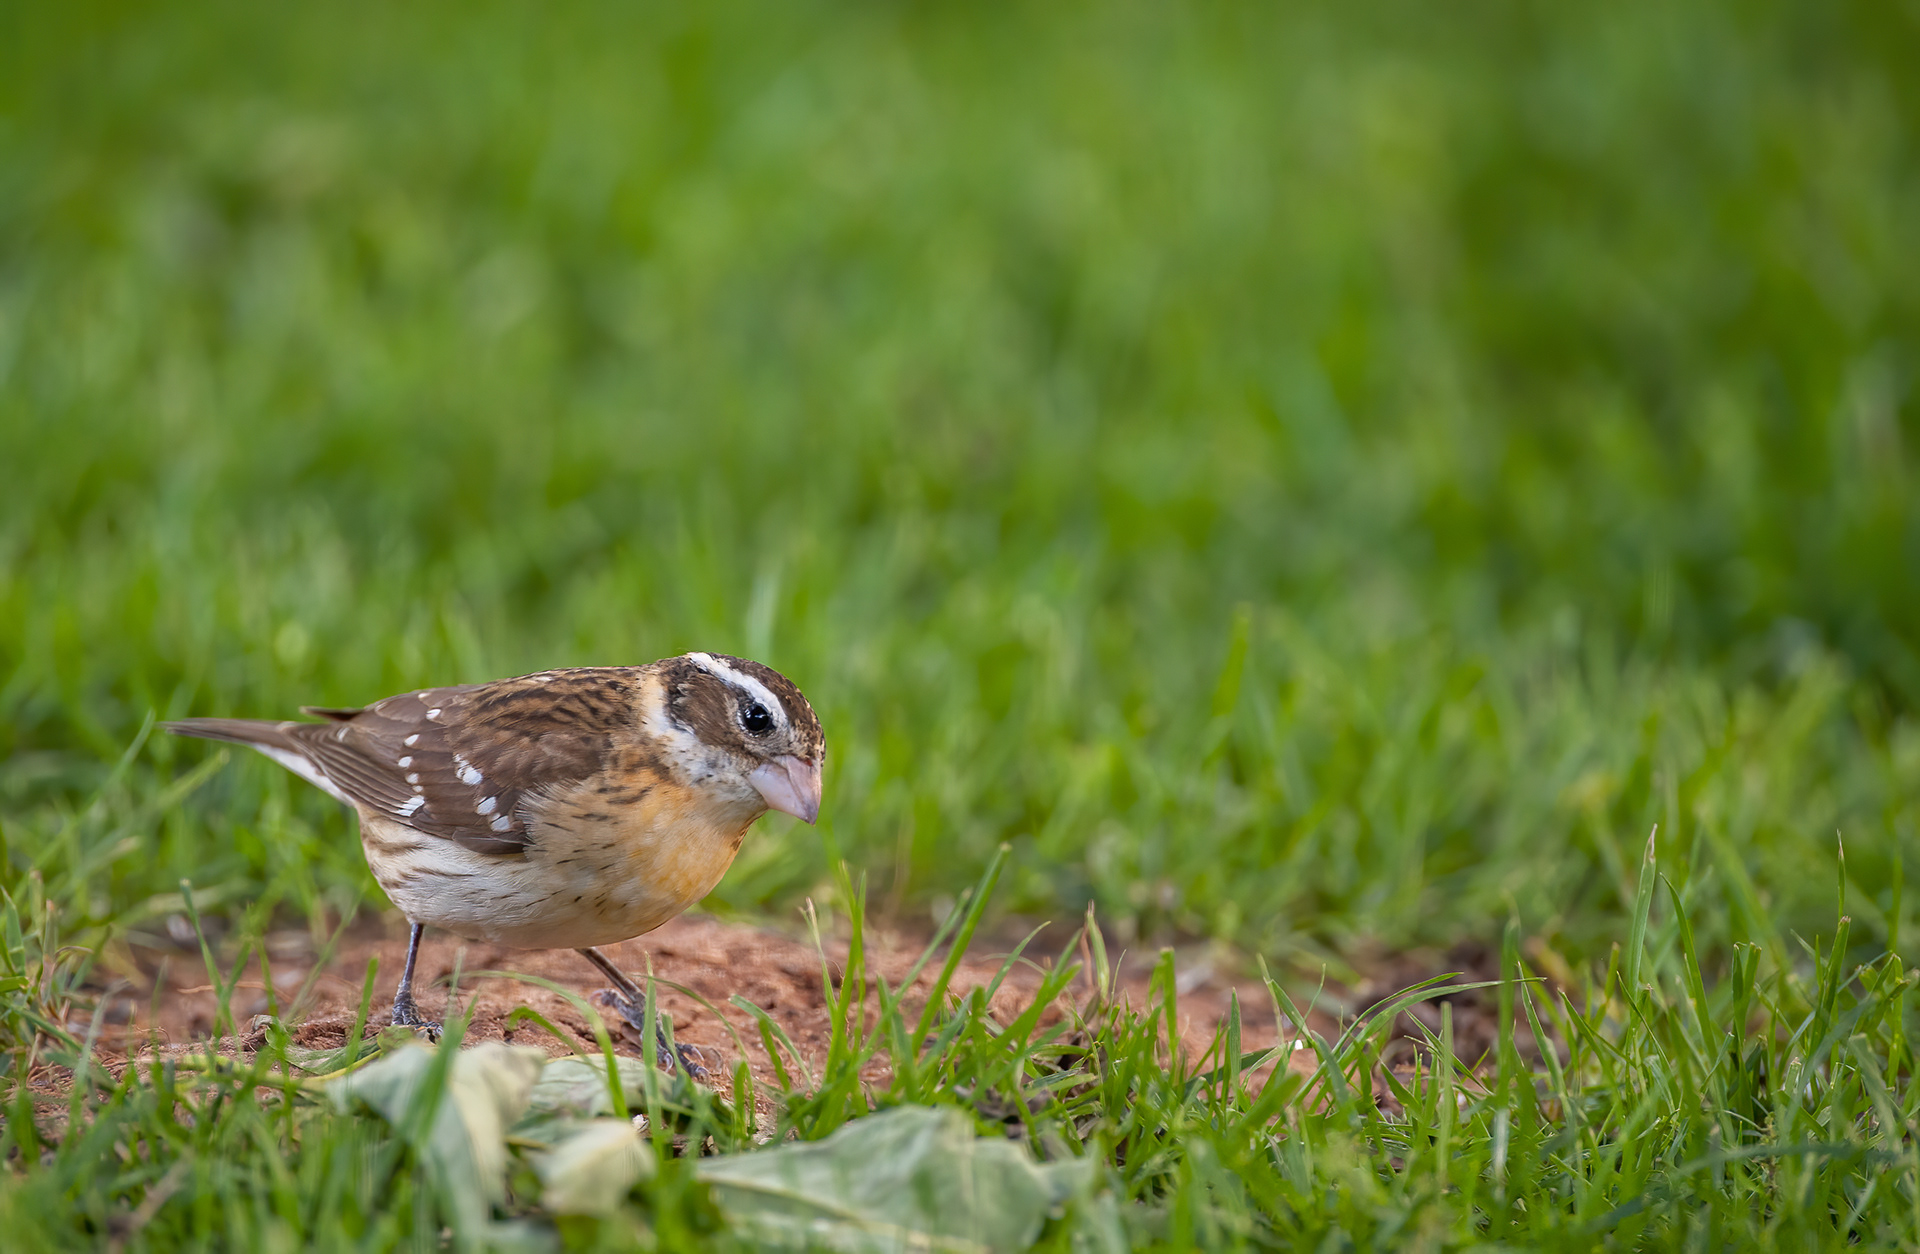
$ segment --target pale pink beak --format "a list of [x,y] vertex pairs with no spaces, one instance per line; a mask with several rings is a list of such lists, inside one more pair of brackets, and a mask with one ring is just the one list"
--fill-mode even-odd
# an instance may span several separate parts
[[783,755],[753,770],[748,778],[771,809],[786,813],[812,825],[817,819],[822,797],[822,770],[820,762],[807,762],[794,755]]

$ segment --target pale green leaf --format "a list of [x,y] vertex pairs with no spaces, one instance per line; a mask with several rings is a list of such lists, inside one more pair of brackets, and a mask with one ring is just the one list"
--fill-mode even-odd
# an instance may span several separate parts
[[[457,1206],[463,1226],[476,1233],[488,1227],[492,1205],[505,1200],[507,1165],[506,1130],[526,1109],[546,1055],[536,1049],[491,1042],[458,1053],[448,1067],[445,1086],[418,1148]],[[417,1104],[433,1097],[424,1089],[435,1062],[435,1049],[411,1043],[327,1085],[337,1109],[349,1110],[358,1105],[368,1106],[399,1128],[406,1128]]]
[[547,1151],[533,1156],[532,1163],[542,1183],[542,1207],[555,1214],[613,1214],[636,1181],[653,1176],[656,1166],[651,1145],[631,1122],[617,1119],[597,1119],[578,1125]]
[[1047,1218],[1077,1194],[1088,1193],[1092,1174],[1085,1159],[1041,1165],[1021,1146],[1005,1139],[976,1137],[970,1118],[956,1109],[904,1106],[855,1120],[823,1140],[700,1162],[695,1172],[712,1186],[716,1204],[745,1235],[772,1247],[875,1251],[909,1250],[994,1251],[1026,1249],[1037,1238]]

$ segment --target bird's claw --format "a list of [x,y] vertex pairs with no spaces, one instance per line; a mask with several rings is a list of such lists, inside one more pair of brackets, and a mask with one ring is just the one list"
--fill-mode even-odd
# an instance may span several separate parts
[[390,1024],[395,1027],[410,1028],[430,1042],[438,1042],[442,1034],[442,1024],[428,1019],[421,1015],[416,1005],[410,1002],[395,1004]]
[[[670,1043],[663,1022],[664,1016],[656,1012],[653,1026],[657,1066],[667,1070],[680,1070],[694,1081],[707,1081],[711,1073],[698,1061],[701,1052],[697,1046],[681,1043]],[[597,993],[596,1000],[616,1010],[623,1023],[644,1039],[647,1029],[644,1007],[635,1004],[612,988]]]

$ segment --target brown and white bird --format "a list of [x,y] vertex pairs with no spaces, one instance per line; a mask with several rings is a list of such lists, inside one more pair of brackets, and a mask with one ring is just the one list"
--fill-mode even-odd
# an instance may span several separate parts
[[420,939],[427,926],[512,948],[576,948],[616,984],[615,1008],[641,1030],[641,990],[594,947],[646,934],[707,895],[729,867],[750,824],[771,808],[814,823],[821,799],[824,740],[813,709],[793,683],[766,665],[736,657],[695,652],[641,666],[563,669],[483,684],[421,689],[355,709],[302,708],[321,722],[194,718],[164,725],[174,733],[248,744],[355,809],[372,875],[413,926],[406,962],[394,1001],[393,1023],[432,1029],[414,1003],[412,983]]

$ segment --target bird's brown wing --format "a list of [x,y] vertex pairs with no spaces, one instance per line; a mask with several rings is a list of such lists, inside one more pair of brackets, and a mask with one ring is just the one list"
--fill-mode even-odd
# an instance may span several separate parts
[[524,850],[530,835],[521,804],[540,794],[599,773],[619,733],[633,727],[639,668],[585,668],[549,672],[474,686],[427,689],[387,698],[361,710],[325,710],[325,723],[198,719],[167,725],[176,732],[250,744],[351,803],[377,811],[426,834],[447,838],[479,852],[510,854]]

